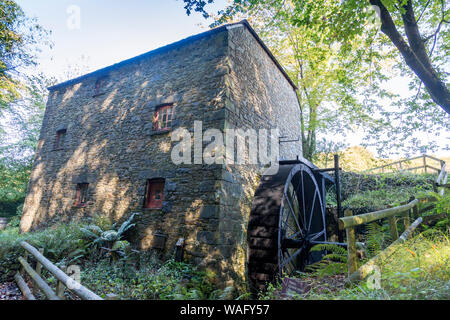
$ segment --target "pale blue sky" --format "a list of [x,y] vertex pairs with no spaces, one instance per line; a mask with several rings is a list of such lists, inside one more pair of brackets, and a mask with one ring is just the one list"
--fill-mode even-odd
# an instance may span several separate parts
[[[53,50],[45,49],[40,58],[41,67],[46,75],[59,77],[69,64],[76,63],[83,55],[89,59],[83,64],[89,64],[90,70],[95,70],[124,60],[206,30],[208,23],[200,14],[194,13],[189,16],[185,13],[183,1],[178,0],[40,0],[16,0],[29,16],[37,18],[40,24],[52,32],[51,38],[54,44]],[[72,15],[67,12],[73,5],[78,6],[80,10],[80,29],[70,29],[67,24]],[[226,0],[219,0],[210,8],[219,9],[225,6]]]
[[[54,45],[52,51],[46,47],[39,58],[40,68],[47,77],[55,77],[60,80],[66,80],[65,73],[71,65],[77,64],[85,66],[84,73],[102,68],[160,47],[206,30],[210,22],[197,13],[187,17],[182,0],[31,0],[16,0],[25,11],[27,15],[38,19],[39,23],[52,32],[51,38]],[[408,79],[394,78],[386,85],[397,92],[408,94]],[[71,29],[68,25],[73,14],[67,11],[74,6],[80,9],[80,28]],[[360,144],[362,134],[353,134],[342,139],[353,145]],[[227,0],[215,0],[214,5],[208,8],[213,12],[224,8]],[[448,145],[449,133],[441,135],[442,146]],[[421,137],[430,140],[436,139],[425,134]],[[440,154],[450,155],[450,151],[441,151]]]

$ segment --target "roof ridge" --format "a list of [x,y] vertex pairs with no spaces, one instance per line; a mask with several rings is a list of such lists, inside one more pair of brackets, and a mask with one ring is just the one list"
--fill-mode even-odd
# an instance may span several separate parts
[[238,22],[223,25],[203,32],[195,35],[190,36],[180,40],[149,51],[139,55],[93,71],[75,78],[71,79],[49,87],[48,90],[52,91],[66,86],[76,84],[89,77],[105,75],[111,71],[123,66],[134,63],[150,56],[167,51],[199,39],[227,30],[232,26],[235,26],[240,24],[246,27],[266,52],[280,70],[291,85],[295,90],[297,88],[284,69],[279,63],[268,48],[250,25],[248,21],[245,19]]

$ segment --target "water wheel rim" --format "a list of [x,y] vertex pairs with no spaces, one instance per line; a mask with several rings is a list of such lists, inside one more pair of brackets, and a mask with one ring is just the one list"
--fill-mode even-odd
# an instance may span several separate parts
[[[323,202],[321,198],[319,186],[311,170],[305,164],[298,164],[293,167],[286,179],[281,200],[279,218],[278,231],[278,266],[279,276],[281,277],[286,273],[290,275],[297,270],[303,268],[309,255],[310,241],[314,241],[321,237],[326,238],[326,228]],[[287,223],[285,210],[288,212],[287,216],[292,218],[298,228],[290,238],[301,241],[305,241],[305,245],[291,253],[286,249],[283,248],[283,242],[286,238],[284,233],[286,230]],[[301,218],[295,216],[296,211],[295,208],[295,203],[291,200],[289,188],[292,186],[296,189],[295,194],[298,200],[298,192],[301,187],[302,195],[301,204],[297,209],[303,209],[303,212],[308,211],[309,220],[305,214]],[[309,178],[309,182],[313,182],[313,198],[310,210],[306,210],[307,204],[305,198],[305,175]],[[311,227],[315,211],[320,213],[322,229],[318,232],[312,232]],[[300,174],[301,185],[298,181],[296,187],[292,183],[293,179]],[[301,262],[297,264],[292,263],[300,258]],[[289,265],[292,270],[286,270]],[[301,234],[301,238],[294,237]],[[320,209],[318,212],[314,209]]]

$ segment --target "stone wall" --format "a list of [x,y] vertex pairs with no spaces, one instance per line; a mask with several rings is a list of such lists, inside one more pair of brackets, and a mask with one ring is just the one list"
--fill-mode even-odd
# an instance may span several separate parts
[[[134,242],[144,250],[151,249],[155,233],[160,232],[168,236],[164,252],[169,257],[178,238],[185,238],[186,260],[216,272],[218,280],[222,286],[228,285],[243,286],[245,282],[246,238],[247,223],[254,192],[258,184],[262,169],[260,165],[193,164],[189,165],[174,165],[170,157],[172,147],[171,132],[157,133],[152,130],[152,120],[155,107],[164,103],[173,103],[175,107],[175,120],[171,130],[181,127],[193,131],[195,119],[203,122],[203,131],[212,128],[223,130],[230,128],[250,129],[279,128],[282,136],[295,140],[300,131],[298,102],[293,87],[251,32],[248,26],[238,24],[219,28],[94,73],[55,88],[50,93],[23,212],[21,230],[26,231],[45,226],[56,221],[66,221],[95,214],[106,215],[117,221],[125,220],[132,212],[139,212]],[[165,178],[164,200],[162,209],[143,209],[146,180],[152,178]],[[80,208],[74,206],[77,183],[89,183],[87,206]],[[282,144],[280,154],[282,159],[292,159],[301,154],[301,143]],[[64,149],[54,150],[56,132],[61,129],[67,130]],[[94,95],[96,81],[100,78],[105,79],[105,86],[98,95]]]
[[[28,190],[21,223],[21,230],[26,231],[58,221],[63,221],[95,214],[107,215],[116,220],[123,220],[132,212],[140,211],[138,227],[139,245],[144,249],[150,248],[153,236],[158,231],[168,234],[167,251],[171,250],[179,237],[186,237],[187,243],[196,242],[200,221],[200,208],[204,205],[215,204],[214,183],[220,170],[213,166],[189,165],[176,166],[171,162],[170,153],[172,147],[171,133],[156,134],[152,130],[153,108],[163,103],[174,103],[176,113],[173,128],[182,127],[192,130],[194,120],[205,120],[202,127],[223,127],[224,118],[222,112],[217,112],[222,106],[224,71],[221,67],[227,52],[227,35],[224,29],[163,51],[120,66],[103,73],[85,77],[78,82],[55,88],[50,93]],[[155,177],[166,178],[165,197],[162,210],[143,209],[146,180]],[[85,207],[75,207],[76,183],[89,182],[88,202]],[[67,129],[67,134],[63,150],[54,150],[56,132],[60,129]],[[94,96],[96,79],[107,76],[106,86],[99,95]]]
[[[244,130],[279,128],[280,135],[292,140],[297,139],[300,133],[300,110],[295,90],[281,71],[247,27],[243,25],[233,25],[228,32],[228,57],[227,61],[230,72],[225,77],[226,90],[225,103],[225,111],[226,117],[224,129],[240,128]],[[222,165],[222,177],[218,191],[219,204],[213,219],[216,230],[208,233],[216,249],[215,254],[210,255],[201,263],[209,265],[225,274],[229,275],[229,284],[234,282],[235,286],[244,285],[241,280],[246,278],[247,225],[254,193],[257,187],[264,168],[260,165]],[[280,144],[280,158],[292,160],[297,156],[302,156],[301,141],[292,143]]]

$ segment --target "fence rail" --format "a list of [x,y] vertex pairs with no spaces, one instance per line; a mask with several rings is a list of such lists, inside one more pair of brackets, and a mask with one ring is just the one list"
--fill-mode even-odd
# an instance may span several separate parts
[[[423,220],[419,215],[424,212],[433,208],[436,204],[432,203],[419,209],[419,203],[425,204],[437,200],[433,197],[422,197],[424,198],[411,199],[411,201],[396,207],[386,209],[364,214],[352,216],[352,210],[345,210],[345,216],[339,219],[339,230],[346,230],[347,240],[348,264],[348,279],[351,281],[360,280],[367,276],[374,264],[380,259],[390,253],[397,244],[405,241]],[[385,218],[389,219],[390,232],[393,243],[377,256],[373,258],[367,263],[358,269],[357,262],[356,240],[355,227]],[[402,218],[405,231],[399,238],[397,226],[398,217]],[[410,218],[412,216],[415,220],[411,225]]]
[[[66,287],[73,293],[83,300],[103,300],[102,298],[70,277],[62,270],[55,265],[42,254],[42,250],[38,250],[23,240],[20,244],[25,250],[24,256],[17,258],[22,266],[22,273],[27,273],[36,285],[45,295],[49,300],[63,300],[65,288]],[[17,284],[26,299],[30,300],[34,300],[36,299],[24,280],[20,272],[16,272],[15,279]],[[56,288],[56,292],[52,289],[42,277],[41,274],[42,267],[49,271],[58,281]],[[27,260],[30,254],[36,261],[36,268],[33,269]],[[107,300],[116,300],[118,296],[112,295],[107,295]]]
[[[391,171],[409,171],[423,169],[425,173],[428,173],[428,169],[432,170],[436,172],[441,172],[443,167],[445,168],[445,161],[432,156],[427,155],[423,155],[403,160],[396,161],[391,163],[380,166],[366,170],[364,173],[367,173],[379,170],[383,173],[387,172],[387,170],[391,169]],[[415,160],[423,158],[422,165],[413,167],[404,166],[404,164],[408,164]],[[434,161],[439,162],[441,168],[439,168],[432,166],[427,163],[427,158]]]

